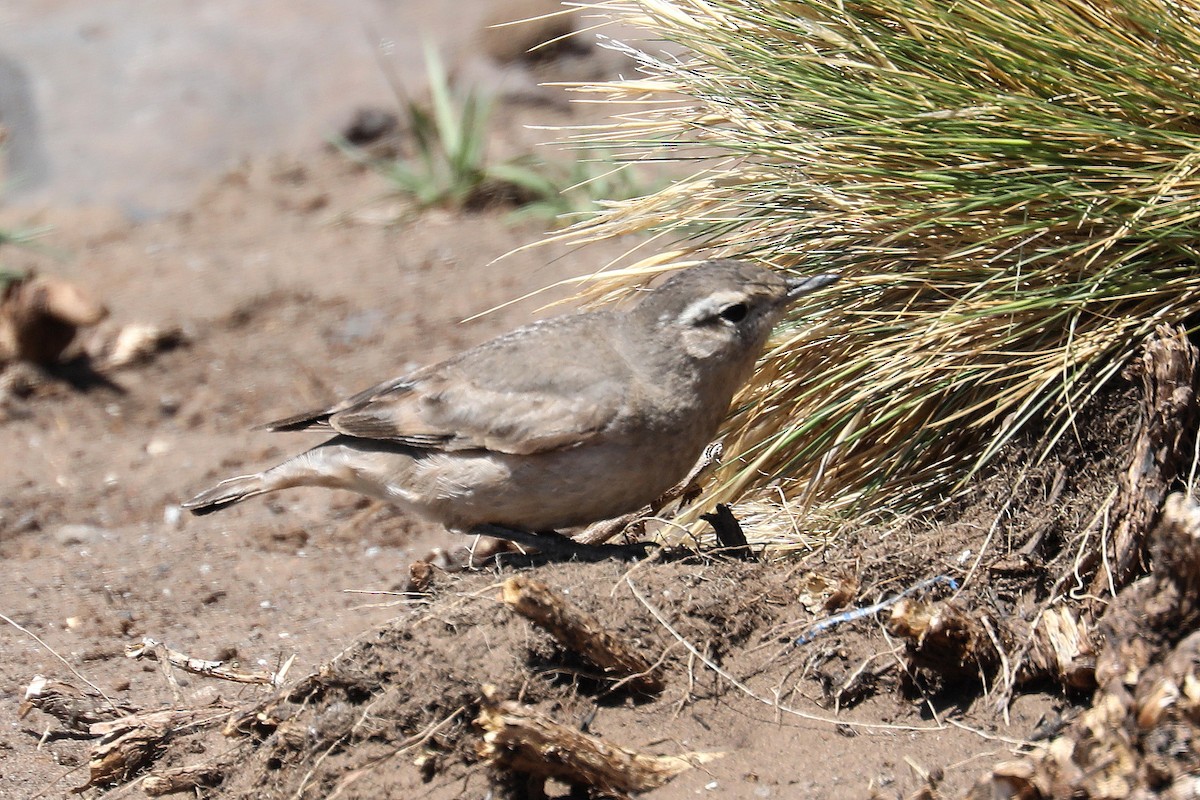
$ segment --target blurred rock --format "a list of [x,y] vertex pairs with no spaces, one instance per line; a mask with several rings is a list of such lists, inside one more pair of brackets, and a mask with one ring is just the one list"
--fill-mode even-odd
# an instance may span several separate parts
[[356,110],[350,120],[342,129],[341,136],[347,143],[357,146],[362,146],[374,143],[398,130],[399,120],[396,113],[386,109],[375,107],[364,107]]
[[50,536],[56,543],[62,546],[93,545],[103,540],[107,534],[106,530],[98,526],[83,524],[63,524],[53,529]]
[[116,369],[150,360],[158,353],[186,344],[187,338],[180,326],[162,325],[146,323],[131,323],[122,327],[112,335],[100,337],[88,345],[89,354],[103,369]]
[[12,361],[23,361],[43,365],[55,364],[73,340],[79,328],[96,325],[108,315],[106,307],[80,286],[60,279],[25,275],[5,283],[0,294],[0,365]]
[[538,63],[569,55],[585,54],[593,48],[592,40],[572,35],[580,29],[580,9],[565,6],[554,0],[511,0],[497,5],[485,18],[479,34],[479,43],[482,53],[499,64]]

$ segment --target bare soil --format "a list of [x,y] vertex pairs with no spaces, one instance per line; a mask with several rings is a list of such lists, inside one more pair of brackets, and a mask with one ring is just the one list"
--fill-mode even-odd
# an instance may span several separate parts
[[[384,188],[377,178],[324,151],[301,162],[256,162],[217,181],[188,212],[138,225],[101,211],[53,210],[41,215],[67,260],[15,253],[11,266],[35,266],[85,283],[111,307],[110,327],[137,321],[179,326],[186,342],[150,361],[82,382],[56,378],[3,407],[0,488],[0,610],[16,624],[0,624],[0,798],[63,797],[87,782],[90,741],[39,711],[17,716],[27,686],[36,674],[102,689],[113,701],[140,709],[213,706],[268,710],[232,737],[202,725],[178,733],[152,768],[228,762],[221,784],[195,792],[204,798],[358,798],[531,796],[529,787],[480,763],[475,718],[485,684],[560,721],[646,753],[720,752],[725,755],[672,780],[653,797],[902,797],[935,785],[942,796],[960,796],[990,767],[1073,711],[1075,698],[1056,684],[1023,688],[1003,707],[978,684],[907,671],[880,614],[831,627],[799,647],[792,640],[835,609],[805,606],[814,573],[846,583],[842,607],[872,604],[933,576],[970,577],[966,597],[1001,617],[1027,620],[1081,547],[1079,539],[1123,467],[1137,400],[1128,388],[1102,399],[1050,459],[1034,468],[1022,443],[943,517],[853,529],[820,550],[773,563],[730,561],[707,555],[644,562],[546,565],[528,570],[663,665],[666,690],[651,698],[622,691],[499,602],[499,583],[517,567],[458,574],[436,572],[426,594],[403,597],[409,564],[435,547],[463,546],[462,540],[351,495],[317,490],[292,491],[200,519],[181,514],[177,503],[215,480],[299,450],[310,439],[251,430],[257,423],[329,401],[525,322],[558,292],[516,302],[465,323],[463,319],[555,282],[596,269],[628,243],[577,252],[542,248],[492,260],[540,235],[538,226],[512,226],[501,209],[475,214],[428,213],[404,226],[346,224],[342,215],[370,204]],[[156,664],[126,659],[123,648],[147,635],[187,654],[252,669],[275,669],[294,656],[284,692],[174,672],[175,689]],[[83,797],[140,797],[136,773],[125,783],[87,788]],[[551,796],[586,796],[580,789],[550,784]],[[954,591],[941,583],[925,593],[939,598]]]

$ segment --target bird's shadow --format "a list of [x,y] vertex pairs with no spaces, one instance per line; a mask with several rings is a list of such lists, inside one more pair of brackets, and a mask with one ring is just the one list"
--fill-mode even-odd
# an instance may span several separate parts
[[77,392],[86,393],[97,390],[107,390],[119,395],[126,395],[128,390],[103,373],[97,370],[91,358],[84,353],[71,359],[42,368],[46,375],[52,379],[67,385]]
[[709,550],[699,550],[679,545],[663,546],[646,542],[621,545],[597,545],[596,557],[581,558],[577,555],[533,553],[524,553],[517,551],[503,551],[492,556],[489,562],[492,566],[502,569],[525,569],[561,563],[602,563],[607,562],[628,563],[646,561],[656,563],[707,563],[713,561],[744,560],[757,560],[757,556],[741,552],[731,553],[720,547]]
[[638,542],[630,544],[610,545],[593,545],[586,554],[575,553],[503,551],[496,553],[491,559],[492,564],[499,568],[522,569],[561,563],[587,563],[620,562],[628,563],[650,559],[660,559],[662,548],[650,543]]

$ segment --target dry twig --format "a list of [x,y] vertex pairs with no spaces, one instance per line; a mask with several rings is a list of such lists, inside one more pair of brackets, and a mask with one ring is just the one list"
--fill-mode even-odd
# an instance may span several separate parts
[[89,781],[75,792],[91,787],[127,781],[154,761],[164,752],[169,739],[183,730],[211,726],[229,716],[229,708],[214,706],[189,709],[171,709],[135,714],[110,721],[94,723],[90,727],[90,734],[101,737],[93,748],[89,761]]
[[570,605],[563,596],[544,584],[523,576],[515,576],[506,580],[502,587],[502,601],[513,609],[547,631],[564,646],[582,655],[610,675],[620,679],[628,679],[628,685],[639,691],[654,694],[662,691],[664,684],[652,662],[608,630],[594,617]]
[[147,659],[171,666],[193,674],[239,683],[276,686],[281,686],[295,658],[294,655],[286,660],[281,668],[276,672],[256,671],[242,671],[226,666],[225,662],[205,660],[191,657],[182,652],[169,648],[164,644],[150,637],[145,637],[139,642],[126,646],[125,651],[126,657],[133,659]]
[[1143,419],[1134,441],[1127,470],[1121,477],[1119,493],[1112,513],[1115,521],[1109,576],[1102,571],[1093,578],[1091,592],[1097,595],[1105,594],[1113,588],[1121,588],[1145,568],[1145,536],[1153,526],[1169,488],[1182,473],[1191,451],[1200,410],[1196,401],[1196,373],[1200,352],[1189,342],[1183,327],[1160,326],[1149,340],[1135,365],[1143,385]]
[[642,754],[558,723],[526,706],[496,698],[494,687],[484,686],[484,703],[476,723],[486,731],[479,754],[493,764],[542,779],[554,778],[609,794],[623,795],[645,792],[660,786],[687,769],[720,758],[723,753],[688,753],[678,756],[655,756]]

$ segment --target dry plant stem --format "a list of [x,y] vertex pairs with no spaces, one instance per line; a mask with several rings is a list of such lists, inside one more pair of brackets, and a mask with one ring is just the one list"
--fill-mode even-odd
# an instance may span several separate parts
[[486,732],[480,750],[481,756],[496,765],[541,779],[553,778],[606,793],[621,795],[645,792],[661,786],[685,770],[721,757],[722,753],[688,753],[681,756],[655,756],[642,754],[611,743],[599,737],[582,733],[578,729],[562,725],[526,706],[496,698],[493,687],[484,686],[484,703],[476,722]]
[[249,671],[245,672],[226,667],[222,661],[211,661],[194,658],[183,653],[169,648],[151,637],[144,637],[140,642],[126,646],[125,653],[129,659],[146,659],[177,668],[190,673],[238,683],[280,686],[294,659],[290,657],[278,672]]
[[76,731],[87,731],[93,723],[112,720],[136,712],[134,708],[126,706],[116,706],[92,692],[83,692],[73,685],[38,675],[33,678],[26,690],[24,699],[18,709],[18,717],[23,718],[34,708],[57,719],[66,729]]
[[1021,652],[1022,657],[1027,654],[1028,661],[1017,661],[1014,679],[1017,684],[1045,676],[1054,677],[1069,689],[1082,690],[1094,688],[1096,682],[1095,671],[1095,652],[1092,642],[1093,633],[1089,625],[1071,609],[1061,605],[1044,610],[1035,621],[1033,635]]
[[833,695],[834,708],[839,711],[845,706],[862,697],[866,691],[865,687],[899,666],[899,662],[895,660],[890,661],[877,669],[869,669],[872,663],[878,659],[893,656],[891,652],[875,653],[865,659],[861,663],[842,683]]
[[[889,622],[890,632],[905,639],[907,667],[928,669],[953,680],[973,680],[978,677],[988,678],[1000,668],[1000,706],[1004,707],[1013,687],[1048,678],[1074,689],[1088,689],[1094,686],[1094,653],[1091,642],[1091,630],[1071,610],[1063,606],[1052,607],[1040,614],[1028,630],[1022,625],[974,613],[960,601],[932,601],[904,599],[894,607]],[[1007,655],[1018,641],[1023,643],[1016,658]]]
[[[1077,690],[1095,689],[1095,663],[1094,628],[1078,612],[1061,603],[1061,588],[1075,575],[1072,569],[1061,572],[1040,606],[1032,624],[1034,636],[1025,636],[1012,658],[1015,668],[1008,678],[1009,682],[1000,686],[995,694],[994,707],[1007,710],[1017,686],[1018,679],[1035,678],[1040,675],[1059,676],[1064,686]],[[1097,524],[1103,511],[1115,496],[1114,491],[1085,530],[1089,530]]]
[[215,724],[229,715],[229,710],[223,707],[211,706],[194,709],[173,709],[135,714],[112,721],[95,723],[89,727],[92,734],[101,737],[93,748],[89,761],[89,782],[76,790],[77,792],[90,787],[127,781],[151,763],[164,752],[167,741],[181,729],[203,727]]
[[230,753],[220,759],[200,764],[190,765],[161,770],[148,775],[142,780],[141,787],[147,795],[154,797],[183,792],[199,794],[199,790],[217,786],[222,782],[228,770],[236,761]]
[[1135,438],[1128,468],[1120,480],[1120,492],[1112,513],[1115,524],[1110,576],[1099,574],[1092,579],[1091,592],[1098,596],[1105,594],[1111,584],[1119,590],[1144,568],[1144,541],[1146,533],[1152,528],[1170,486],[1184,471],[1200,414],[1196,402],[1196,372],[1199,351],[1187,341],[1184,329],[1160,326],[1146,345],[1136,366],[1143,385],[1144,417]]
[[1200,608],[1200,506],[1177,493],[1168,498],[1159,523],[1149,536],[1154,568],[1152,574],[1122,590],[1099,624],[1108,647],[1099,655],[1095,674],[1099,687],[1091,706],[1041,754],[1021,761],[1000,764],[975,787],[972,798],[1058,798],[1194,797],[1200,786],[1200,753],[1194,744],[1200,740]]
[[523,576],[515,576],[506,580],[502,587],[502,601],[517,612],[548,632],[562,645],[580,654],[614,678],[627,679],[627,684],[634,690],[654,694],[662,691],[664,684],[652,662],[603,627],[596,618],[568,604],[564,598],[546,585]]
[[[248,709],[243,709],[231,716],[221,732],[225,736],[248,735],[253,732],[274,731],[285,721],[286,717],[280,710],[286,702],[302,702],[307,698],[321,691],[326,686],[323,672],[316,672],[308,675],[289,686],[282,687],[277,691]],[[325,669],[329,669],[338,660],[337,656],[325,665]]]

